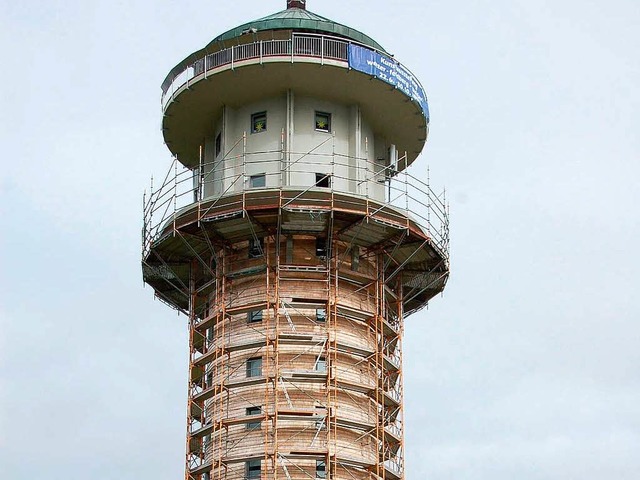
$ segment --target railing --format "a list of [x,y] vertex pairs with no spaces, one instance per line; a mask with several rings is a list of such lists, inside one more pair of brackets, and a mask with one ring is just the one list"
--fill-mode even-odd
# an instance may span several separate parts
[[[348,62],[348,45],[357,43],[324,35],[304,34],[297,34],[293,33],[291,39],[283,40],[267,40],[230,47],[208,55],[196,61],[169,80],[165,80],[162,90],[161,104],[164,111],[173,98],[185,86],[189,87],[190,81],[201,75],[215,74],[215,69],[229,66],[233,69],[238,62],[249,60],[258,60],[260,64],[269,57],[287,57],[287,61],[306,61],[309,57],[320,59],[322,64],[325,60],[341,61]],[[374,51],[369,47],[358,44],[362,47]]]
[[[244,207],[245,195],[238,194],[252,192],[256,195],[268,197],[270,192],[281,190],[299,203],[307,201],[317,206],[324,201],[314,196],[314,200],[305,200],[304,192],[312,190],[346,195],[344,202],[352,202],[354,206],[364,199],[372,201],[374,211],[384,211],[385,216],[397,223],[406,222],[407,218],[418,224],[445,258],[448,258],[449,244],[448,208],[444,191],[438,195],[432,190],[429,184],[404,171],[396,172],[387,167],[359,158],[336,154],[303,153],[287,152],[293,159],[285,165],[285,151],[278,150],[265,152],[249,153],[245,151],[235,154],[231,153],[219,160],[192,170],[185,168],[174,158],[170,168],[160,185],[154,188],[152,180],[151,192],[144,197],[143,256],[148,255],[152,245],[163,233],[166,227],[188,209],[202,206],[204,213],[208,206],[226,197],[237,196],[232,204],[226,203],[227,209],[242,211]],[[327,187],[318,186],[312,181],[304,185],[294,183],[303,178],[310,178],[311,172],[323,172],[330,181]],[[253,188],[249,185],[251,171],[265,172],[265,187]],[[327,195],[326,202],[330,202],[331,195]]]

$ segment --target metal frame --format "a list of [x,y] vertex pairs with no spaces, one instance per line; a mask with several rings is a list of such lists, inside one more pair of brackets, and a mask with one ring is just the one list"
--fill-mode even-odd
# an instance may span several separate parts
[[[189,367],[185,480],[238,480],[244,477],[244,462],[261,459],[262,479],[313,479],[316,460],[324,460],[327,478],[403,480],[402,338],[404,317],[419,309],[444,288],[448,275],[448,209],[443,195],[436,195],[427,184],[404,172],[391,176],[365,161],[364,171],[357,174],[363,184],[359,194],[330,188],[291,186],[250,190],[243,189],[248,164],[274,152],[247,155],[245,135],[235,143],[243,149],[233,157],[241,174],[229,175],[220,196],[202,198],[204,179],[174,162],[160,187],[144,196],[143,273],[159,299],[189,315]],[[334,152],[329,157],[306,152],[274,174],[283,179],[301,163],[329,166],[334,180],[339,167],[350,160]],[[262,357],[262,376],[242,378],[246,356]],[[304,260],[305,244],[314,249],[317,236],[326,238],[327,257]],[[264,238],[264,249],[260,258],[245,258],[249,239]],[[261,326],[246,325],[246,312],[260,307],[264,312]],[[388,197],[375,196],[376,174],[382,174],[388,184]],[[326,310],[324,325],[319,325],[305,313],[320,306]],[[326,359],[326,372],[316,372],[304,366],[322,356]],[[261,406],[262,414],[248,417],[242,413],[245,406]],[[244,424],[261,420],[260,432],[241,429]],[[281,248],[292,243],[291,261],[286,261]],[[289,158],[282,142],[279,158]],[[353,250],[357,251],[357,269],[352,262]]]

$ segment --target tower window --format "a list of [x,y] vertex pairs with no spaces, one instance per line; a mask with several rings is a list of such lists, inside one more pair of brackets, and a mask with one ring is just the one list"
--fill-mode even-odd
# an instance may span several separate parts
[[326,477],[326,470],[325,461],[323,460],[316,460],[316,478],[319,479],[325,479]]
[[322,112],[315,112],[315,129],[318,131],[327,132],[331,132],[331,114]]
[[258,323],[262,322],[263,316],[263,311],[261,310],[254,310],[247,313],[247,319],[248,323]]
[[217,157],[221,152],[221,133],[218,133],[215,139],[215,157]]
[[213,342],[215,339],[215,327],[210,327],[206,329],[206,338],[208,342]]
[[250,461],[245,462],[245,478],[248,480],[255,480],[261,478],[261,459],[248,460]]
[[359,267],[360,254],[358,246],[353,246],[351,250],[351,270],[356,271],[358,271]]
[[327,251],[326,238],[322,237],[317,237],[316,240],[316,256],[321,257],[326,257],[327,255]]
[[326,428],[325,421],[326,420],[325,409],[324,407],[320,405],[316,405],[315,408],[315,415],[316,417],[320,417],[319,419],[315,421],[315,428],[318,430],[323,430]]
[[247,360],[246,365],[246,377],[257,377],[262,375],[262,357],[254,357],[256,358],[251,358]]
[[[246,409],[246,415],[249,416],[254,415],[258,415],[262,413],[262,411],[261,407],[249,407],[247,408]],[[258,421],[256,422],[249,422],[245,425],[248,430],[252,430],[260,428],[262,422]]]
[[324,323],[326,320],[326,309],[322,308],[320,309],[316,309],[316,321],[322,323]]
[[250,188],[262,188],[266,186],[266,176],[263,172],[262,174],[259,174],[250,176],[250,180],[249,183]]
[[265,131],[267,128],[267,115],[266,111],[262,111],[264,112],[255,113],[251,115],[251,133],[259,133]]
[[249,240],[248,257],[251,258],[257,258],[263,256],[263,239],[252,238]]
[[315,176],[315,186],[319,187],[328,188],[330,187],[330,175],[328,174],[320,173],[316,173]]
[[320,357],[316,359],[315,367],[315,371],[320,372],[326,372],[326,361],[325,357]]

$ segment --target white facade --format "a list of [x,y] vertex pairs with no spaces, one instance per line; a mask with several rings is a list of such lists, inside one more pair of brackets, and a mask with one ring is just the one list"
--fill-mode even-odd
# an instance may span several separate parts
[[[358,105],[350,105],[324,99],[296,95],[292,90],[279,97],[265,99],[236,108],[225,106],[213,122],[210,136],[205,139],[202,150],[202,198],[211,198],[257,188],[331,189],[335,191],[365,196],[384,201],[386,167],[389,163],[389,146],[383,137],[375,135],[367,119],[363,117]],[[324,128],[318,128],[316,114],[330,121]],[[256,118],[263,125],[256,128]]]

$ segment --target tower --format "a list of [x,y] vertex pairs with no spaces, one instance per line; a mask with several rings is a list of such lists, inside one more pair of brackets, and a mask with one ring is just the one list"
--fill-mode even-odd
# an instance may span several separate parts
[[156,297],[189,317],[189,356],[186,461],[186,480],[295,479],[404,479],[402,343],[404,319],[444,289],[448,274],[448,215],[443,197],[407,171],[426,143],[429,119],[426,96],[419,81],[369,36],[306,10],[305,1],[288,1],[285,10],[227,31],[176,65],[162,84],[162,132],[174,159],[164,180],[145,195],[142,262],[144,281],[154,289]]

